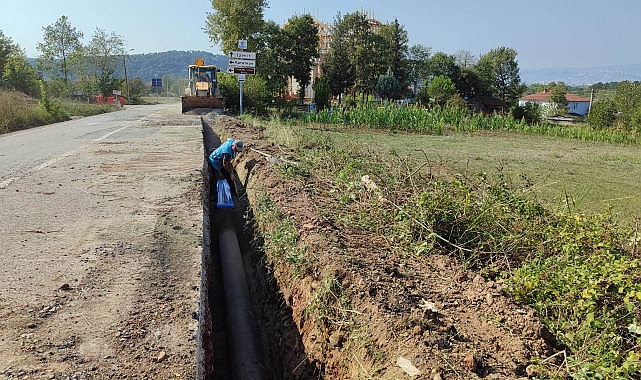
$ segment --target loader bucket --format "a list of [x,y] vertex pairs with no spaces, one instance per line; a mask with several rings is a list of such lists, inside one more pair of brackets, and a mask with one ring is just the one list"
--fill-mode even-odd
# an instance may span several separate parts
[[224,110],[224,104],[222,98],[218,97],[210,97],[188,96],[182,96],[182,113],[185,113],[195,109],[203,108],[206,109],[215,109]]

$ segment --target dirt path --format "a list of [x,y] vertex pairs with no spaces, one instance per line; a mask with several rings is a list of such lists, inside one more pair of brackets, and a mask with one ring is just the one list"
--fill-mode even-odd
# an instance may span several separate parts
[[20,178],[1,190],[2,206],[0,213],[0,265],[0,378],[50,379],[127,378],[193,378],[196,322],[191,314],[197,309],[202,215],[201,199],[202,136],[199,116],[181,116],[178,104],[147,116],[122,130],[59,159],[45,170]]

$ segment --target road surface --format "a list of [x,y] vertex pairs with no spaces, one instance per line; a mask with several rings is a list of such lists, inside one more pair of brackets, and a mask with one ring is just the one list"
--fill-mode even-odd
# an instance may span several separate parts
[[196,322],[192,317],[198,295],[202,214],[200,195],[203,159],[200,117],[180,114],[180,104],[149,106],[131,106],[124,110],[70,121],[0,136],[0,377],[60,378],[109,378],[118,375],[158,378],[193,378]]

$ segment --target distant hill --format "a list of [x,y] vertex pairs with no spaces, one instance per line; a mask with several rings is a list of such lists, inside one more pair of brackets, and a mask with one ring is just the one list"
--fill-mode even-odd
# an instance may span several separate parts
[[[194,63],[196,58],[204,58],[205,64],[210,65],[214,65],[223,70],[227,70],[228,61],[227,57],[223,55],[215,55],[211,53],[203,51],[170,51],[166,52],[128,55],[126,59],[127,74],[128,78],[139,77],[145,82],[151,81],[152,78],[160,78],[164,76],[175,77],[187,77],[187,66]],[[115,74],[117,76],[123,76],[124,66],[118,68]]]
[[[213,64],[226,72],[228,61],[227,57],[223,55],[215,55],[209,52],[201,51],[170,51],[157,53],[139,54],[133,54],[126,57],[127,72],[129,79],[138,76],[145,82],[149,82],[153,78],[168,76],[176,78],[187,76],[187,66],[194,63],[196,58],[204,58],[206,64]],[[521,79],[527,84],[558,82],[562,81],[571,86],[585,86],[596,83],[618,82],[626,80],[633,81],[641,81],[641,63],[638,64],[585,68],[520,69]],[[117,69],[115,75],[123,78],[123,67],[121,64]],[[30,59],[33,65],[35,60]]]
[[520,75],[522,80],[527,84],[558,82],[562,81],[571,86],[584,86],[596,83],[619,82],[627,80],[632,81],[641,81],[641,63],[637,64],[610,66],[587,68],[563,68],[541,69],[520,69]]

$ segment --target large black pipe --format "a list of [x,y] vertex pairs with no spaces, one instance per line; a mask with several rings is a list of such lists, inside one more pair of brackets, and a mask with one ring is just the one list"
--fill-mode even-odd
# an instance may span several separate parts
[[248,379],[259,380],[268,378],[261,347],[248,286],[237,234],[231,227],[224,227],[218,234],[218,243],[220,250],[220,264],[222,271],[227,327],[229,352],[231,369],[234,379],[241,380]]

